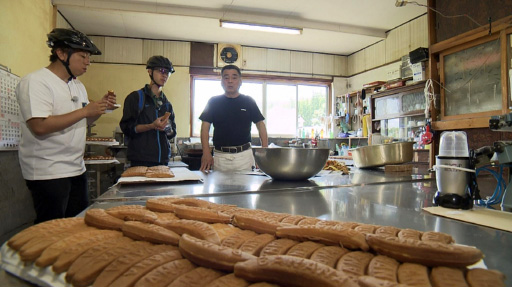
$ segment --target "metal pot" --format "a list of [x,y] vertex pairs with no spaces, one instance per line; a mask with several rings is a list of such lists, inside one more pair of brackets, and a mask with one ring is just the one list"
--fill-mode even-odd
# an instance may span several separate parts
[[413,148],[414,142],[395,142],[395,143],[367,146],[352,149],[352,155],[355,166],[359,168],[364,168],[375,167],[393,164],[399,164],[409,162],[411,162],[413,158]]

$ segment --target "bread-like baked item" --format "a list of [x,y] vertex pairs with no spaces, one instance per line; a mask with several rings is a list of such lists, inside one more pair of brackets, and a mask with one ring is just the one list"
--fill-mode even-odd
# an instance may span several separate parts
[[163,115],[163,120],[168,120],[171,114],[170,112],[165,112],[164,117]]
[[174,205],[183,205],[197,207],[210,208],[211,203],[207,201],[193,198],[180,198],[167,197],[163,198],[151,198],[146,201],[146,208],[153,211],[162,212],[174,212]]
[[230,224],[215,223],[211,224],[210,224],[214,229],[217,233],[221,242],[226,238],[232,235],[241,231],[243,231],[241,229]]
[[340,245],[348,249],[360,249],[365,251],[370,250],[364,235],[354,230],[336,226],[300,226],[288,225],[277,228],[276,236],[288,238],[301,241],[308,240],[314,240],[329,245]]
[[479,249],[470,246],[450,244],[435,242],[406,239],[401,239],[397,237],[387,237],[369,233],[366,237],[371,249],[380,254],[388,256],[402,262],[408,262],[422,264],[428,266],[439,266],[462,267],[468,266],[477,262],[483,258],[483,254]]
[[284,255],[273,255],[260,257],[235,264],[235,275],[249,281],[263,281],[272,283],[283,284],[283,286],[303,286],[344,287],[358,287],[357,283],[348,278],[344,273],[336,270],[323,264],[307,259]]
[[136,221],[125,221],[122,227],[122,231],[124,235],[135,240],[142,240],[153,243],[158,244],[168,244],[172,245],[177,246],[180,238],[178,234],[172,231],[161,226],[155,224],[147,223]]
[[114,250],[121,246],[126,245],[134,241],[126,237],[123,236],[119,237],[115,237],[107,241],[100,242],[95,246],[89,249],[79,256],[76,260],[72,262],[67,271],[65,275],[66,281],[71,283],[76,273],[82,270],[86,267],[94,260],[102,254],[110,250]]
[[174,212],[177,217],[184,219],[196,220],[208,223],[223,223],[227,224],[231,222],[231,216],[228,215],[221,212],[206,208],[198,207],[194,207],[183,205],[174,205]]
[[80,245],[82,241],[86,240],[88,238],[101,234],[104,230],[94,229],[91,228],[91,230],[82,231],[71,235],[48,246],[35,261],[35,265],[41,267],[45,267],[50,265],[54,263],[57,259],[66,249],[76,245]]
[[123,208],[118,208],[106,209],[106,212],[111,215],[124,221],[139,221],[149,223],[155,222],[158,218],[156,214],[149,210],[141,208],[134,207],[130,207],[130,205],[124,205]]
[[359,277],[358,278],[358,283],[360,287],[411,287],[411,286],[404,284],[402,284],[395,282],[385,280],[370,276],[361,276]]
[[80,224],[61,232],[56,231],[53,233],[43,237],[36,237],[29,241],[20,248],[19,253],[20,259],[23,261],[35,261],[42,253],[46,248],[59,241],[67,237],[72,236],[76,233],[94,229],[84,224]]
[[103,209],[97,208],[91,208],[86,211],[84,219],[85,223],[90,226],[102,229],[121,230],[124,220],[120,219],[109,214]]
[[252,255],[259,256],[260,253],[263,248],[264,247],[269,243],[276,239],[273,235],[269,234],[259,234],[259,235],[252,237],[247,240],[241,245],[239,249],[242,251]]
[[23,230],[16,234],[7,241],[7,245],[11,248],[17,251],[26,243],[36,238],[57,232],[61,232],[79,225],[85,224],[82,218],[71,217],[73,218],[69,218],[57,219],[46,221],[29,227]]
[[134,287],[167,287],[171,283],[177,278],[182,275],[196,268],[196,265],[191,262],[187,259],[180,259],[168,262],[157,267],[145,275],[135,283]]
[[373,234],[378,227],[379,226],[368,224],[360,224],[354,228],[354,230],[359,232],[365,235],[368,234]]
[[222,240],[221,245],[227,247],[229,247],[235,249],[239,248],[244,242],[253,237],[258,236],[256,235],[258,234],[251,230],[242,230],[239,232],[233,233],[232,235],[228,236]]
[[152,211],[156,212],[169,213],[173,213],[174,211],[174,204],[172,203],[175,198],[149,198],[146,202],[146,208]]
[[222,246],[203,240],[194,237],[187,234],[183,234],[179,243],[179,248],[184,257],[197,265],[220,270],[228,271],[232,272],[234,267],[235,263],[255,258],[254,256],[248,253],[243,252],[240,250]]
[[83,265],[82,267],[87,267],[76,271],[72,277],[68,282],[72,283],[74,287],[85,287],[91,285],[102,271],[111,263],[119,257],[132,252],[153,245],[149,243],[141,241],[133,241],[126,244],[121,244],[113,248],[101,253],[87,261],[87,265]]
[[212,269],[202,267],[198,267],[188,272],[183,274],[174,280],[168,287],[201,287],[222,276],[226,274],[219,271]]
[[299,242],[294,240],[283,238],[282,239],[278,239],[271,242],[264,247],[261,251],[259,256],[278,255],[282,255],[287,253],[289,249],[299,243]]
[[303,258],[310,258],[310,257],[313,253],[315,251],[320,248],[326,246],[324,245],[316,242],[310,241],[304,241],[306,242],[301,242],[291,247],[286,253],[286,255],[291,256]]
[[121,177],[143,177],[146,175],[147,167],[143,166],[136,166],[134,167],[130,167],[125,170],[121,175]]
[[181,219],[174,214],[175,213],[167,212],[160,212],[152,211],[157,215],[157,219],[162,220],[176,220]]
[[256,214],[252,214],[243,213],[239,214],[235,214],[233,218],[233,224],[243,229],[250,230],[259,233],[275,234],[277,228],[282,225],[279,221],[283,218],[269,217],[267,213]]
[[457,268],[445,267],[441,266],[439,267],[434,267],[431,272],[430,277],[431,282],[433,287],[469,287],[465,280],[464,275],[464,270]]
[[108,286],[110,287],[125,287],[132,286],[141,278],[149,272],[155,268],[164,264],[175,260],[182,259],[181,253],[177,250],[173,250],[165,252],[159,253],[142,260],[131,267]]
[[254,283],[247,286],[249,287],[280,287],[280,285],[264,282],[257,282],[259,283]]
[[174,173],[171,170],[168,166],[159,165],[161,166],[156,166],[148,167],[145,176],[148,178],[171,178],[175,177]]
[[455,242],[451,235],[444,233],[432,231],[427,231],[429,232],[424,232],[421,237],[421,240],[424,241],[438,242],[443,243],[450,244]]
[[112,156],[98,155],[86,155],[88,156],[84,156],[84,160],[86,161],[99,160],[113,160],[116,158]]
[[296,225],[302,226],[311,225],[315,225],[320,221],[321,221],[320,219],[313,217],[305,217],[305,218],[299,221]]
[[105,241],[109,241],[123,236],[122,232],[111,230],[103,230],[100,234],[86,238],[78,244],[70,247],[65,250],[59,256],[52,266],[52,270],[56,273],[61,273],[67,271],[71,264],[85,252],[91,248],[100,244]]
[[357,279],[357,277],[365,275],[368,266],[371,260],[374,256],[372,253],[360,251],[354,251],[346,254],[341,257],[336,265],[336,269],[342,271],[353,279]]
[[399,284],[402,283],[412,287],[431,287],[428,271],[427,267],[419,264],[413,263],[404,263],[399,266],[397,274]]
[[298,224],[301,220],[305,219],[307,217],[300,215],[289,215],[281,220],[280,223],[285,224],[290,224],[294,225]]
[[396,260],[386,256],[378,255],[373,257],[369,264],[368,269],[367,275],[373,276],[373,277],[388,281],[394,282],[398,282],[397,279],[397,273],[399,264]]
[[492,270],[479,268],[469,269],[466,275],[466,279],[470,287],[505,287],[505,275],[497,270]]
[[197,238],[206,240],[215,244],[220,244],[220,240],[218,235],[213,227],[206,223],[192,220],[180,219],[182,220],[174,220],[162,221],[158,220],[154,223],[175,232],[181,235],[187,233]]
[[250,285],[251,284],[247,281],[241,278],[236,277],[234,273],[230,273],[230,274],[222,276],[214,280],[206,285],[205,287],[246,287]]
[[314,251],[310,258],[311,260],[324,264],[333,268],[335,268],[340,257],[349,252],[349,250],[338,246],[323,246],[325,247],[321,247]]
[[375,234],[388,237],[397,237],[398,234],[401,230],[398,228],[391,226],[381,226],[377,228],[374,233]]
[[108,265],[102,271],[95,280],[93,286],[96,287],[105,287],[110,286],[111,283],[124,273],[128,271],[132,266],[145,259],[154,255],[171,251],[177,250],[177,248],[173,246],[161,244],[162,245],[154,245],[150,244],[149,246],[145,246],[140,248],[134,249],[130,252],[124,254],[117,258]]
[[397,235],[398,238],[403,239],[407,239],[420,240],[422,235],[422,232],[416,230],[410,229],[401,229]]
[[347,222],[328,220],[321,220],[314,225],[319,227],[330,226],[334,226],[342,228],[353,229],[359,225],[361,224],[354,222]]

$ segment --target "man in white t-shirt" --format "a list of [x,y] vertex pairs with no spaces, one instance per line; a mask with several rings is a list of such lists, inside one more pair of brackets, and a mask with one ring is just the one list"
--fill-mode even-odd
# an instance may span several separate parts
[[104,95],[100,101],[89,102],[85,86],[75,78],[85,73],[90,63],[90,55],[100,55],[101,52],[86,35],[78,31],[69,29],[54,29],[48,35],[47,45],[51,48],[50,65],[31,73],[22,78],[16,89],[16,93],[21,113],[21,131],[22,135],[19,148],[19,159],[23,176],[32,195],[36,214],[35,223],[57,218],[76,216],[89,205],[86,172],[83,158],[85,147],[87,125],[91,124],[109,109],[113,109],[116,102],[115,95]]

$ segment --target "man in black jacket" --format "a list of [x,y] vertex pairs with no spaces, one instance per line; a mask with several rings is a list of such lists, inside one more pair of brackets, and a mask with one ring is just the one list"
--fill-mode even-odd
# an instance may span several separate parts
[[148,61],[146,67],[151,81],[140,90],[130,93],[125,100],[123,110],[123,116],[120,122],[120,126],[128,141],[128,149],[127,156],[131,166],[146,166],[167,165],[171,154],[169,140],[176,136],[176,132],[175,115],[171,104],[163,93],[162,89],[169,77],[174,71],[173,65],[166,57],[160,56],[153,56]]

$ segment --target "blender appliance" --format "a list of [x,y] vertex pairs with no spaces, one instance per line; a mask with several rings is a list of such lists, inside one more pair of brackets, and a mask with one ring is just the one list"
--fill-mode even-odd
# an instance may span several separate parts
[[459,209],[471,209],[473,206],[473,200],[480,198],[476,181],[475,170],[474,153],[469,151],[466,133],[461,131],[448,131],[441,134],[439,154],[436,158],[436,164],[434,168],[436,172],[436,182],[438,190],[435,195],[433,201],[434,205],[450,208]]

